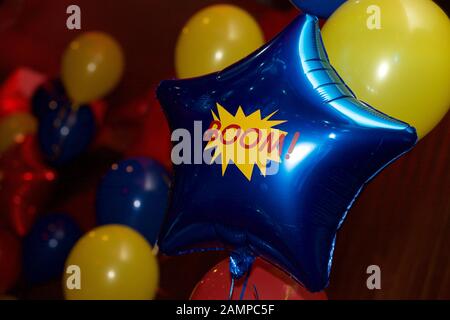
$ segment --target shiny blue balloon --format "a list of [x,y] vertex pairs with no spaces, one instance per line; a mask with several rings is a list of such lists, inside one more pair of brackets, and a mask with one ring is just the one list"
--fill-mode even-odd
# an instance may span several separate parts
[[75,159],[80,155],[87,150],[95,135],[95,118],[91,109],[88,105],[83,105],[76,109],[72,108],[70,104],[61,104],[57,108],[48,111],[39,119],[38,132],[38,138],[40,147],[47,161],[54,166],[60,166],[66,164]]
[[247,272],[255,256],[260,256],[283,268],[311,291],[321,291],[328,282],[337,231],[364,185],[386,166],[412,148],[417,140],[415,129],[378,111],[358,100],[344,83],[330,64],[322,43],[317,18],[310,15],[301,15],[272,41],[245,59],[218,73],[191,79],[162,81],[156,93],[166,113],[172,130],[181,128],[194,136],[198,126],[193,121],[201,122],[204,131],[214,121],[212,112],[217,113],[217,102],[234,116],[241,105],[244,115],[261,112],[261,117],[279,121],[275,127],[288,133],[280,149],[281,163],[277,166],[273,160],[267,164],[274,169],[264,177],[255,166],[249,180],[234,163],[229,164],[224,174],[220,164],[190,164],[188,160],[174,166],[173,196],[158,244],[163,253],[174,255],[197,251],[225,249],[233,250],[230,263],[232,275],[237,278]]
[[97,212],[97,223],[101,225],[106,224],[122,224],[133,228],[138,231],[153,245],[156,241],[167,208],[168,202],[170,179],[169,175],[163,166],[156,161],[142,157],[125,160],[113,165],[102,181],[98,189],[96,202]]
[[28,234],[24,239],[23,248],[23,270],[26,280],[33,284],[42,283],[60,276],[64,269],[65,260],[76,242],[81,236],[82,232],[76,223],[68,215],[56,213],[44,216],[38,219]]
[[303,12],[309,14],[315,15],[321,18],[328,18],[339,6],[343,4],[346,0],[291,0],[291,2]]
[[48,81],[38,87],[34,93],[31,100],[31,105],[32,113],[39,119],[43,118],[46,114],[52,111],[60,108],[66,105],[70,105],[70,101],[67,96],[63,85],[61,79],[55,79]]

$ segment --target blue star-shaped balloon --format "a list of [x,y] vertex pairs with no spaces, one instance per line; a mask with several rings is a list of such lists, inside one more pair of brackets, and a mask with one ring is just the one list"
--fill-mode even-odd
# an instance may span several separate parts
[[[230,270],[235,278],[247,273],[255,256],[261,256],[284,269],[312,291],[322,290],[328,282],[336,234],[350,207],[365,184],[383,168],[413,147],[417,140],[415,129],[376,110],[356,99],[329,63],[321,39],[316,17],[303,14],[272,41],[245,59],[218,73],[192,79],[163,81],[158,88],[157,94],[168,118],[172,130],[184,129],[193,136],[192,151],[184,149],[182,156],[185,163],[175,165],[175,176],[170,208],[159,238],[161,252],[172,255],[212,249],[231,249]],[[239,129],[247,126],[257,130],[261,126],[284,137],[282,144],[276,145],[277,154],[266,154],[261,163],[238,164],[225,156],[223,145],[238,142]],[[201,121],[204,131],[213,124],[223,136],[198,143],[198,128],[193,121]],[[205,151],[212,142],[212,159],[221,159],[226,162],[200,162],[198,150]],[[250,135],[243,142],[250,146]],[[253,142],[261,143],[256,135]]]

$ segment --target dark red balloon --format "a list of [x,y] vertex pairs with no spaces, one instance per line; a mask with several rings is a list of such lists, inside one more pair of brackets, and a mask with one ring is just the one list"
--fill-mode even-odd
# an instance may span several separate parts
[[[257,258],[253,265],[248,278],[243,296],[243,300],[327,300],[326,292],[312,293],[307,290],[287,274],[271,264],[262,259]],[[209,271],[196,286],[190,297],[191,300],[225,300],[229,298],[231,283],[231,276],[229,270],[229,261],[228,259],[221,262]],[[235,282],[232,297],[233,300],[239,300],[246,280],[243,278]]]
[[4,228],[0,228],[0,295],[6,292],[14,286],[19,276],[21,267],[21,246],[19,241],[17,237],[12,233]]
[[20,236],[24,236],[28,231],[33,223],[41,207],[45,205],[50,195],[53,182],[56,177],[56,173],[52,170],[44,165],[34,137],[29,135],[20,143],[11,148],[0,157],[0,207],[3,221],[7,221],[12,229]]

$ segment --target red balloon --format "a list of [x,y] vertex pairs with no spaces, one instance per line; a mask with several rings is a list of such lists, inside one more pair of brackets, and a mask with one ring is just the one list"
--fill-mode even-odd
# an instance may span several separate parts
[[99,100],[90,103],[89,105],[96,121],[96,124],[99,129],[103,124],[105,120],[106,113],[108,106],[105,101]]
[[164,165],[166,169],[171,170],[172,166],[170,155],[171,155],[171,149],[170,130],[167,121],[160,105],[155,96],[155,93],[152,89],[145,102],[141,102],[140,112],[142,117],[139,123],[139,131],[136,139],[126,151],[124,156],[131,157],[143,156],[156,160]]
[[[271,264],[262,259],[256,258],[249,275],[243,296],[243,300],[327,300],[326,292],[312,293],[308,291],[287,274]],[[190,300],[225,300],[229,298],[231,283],[231,276],[229,270],[229,259],[221,262],[208,272],[197,285],[191,295]],[[243,289],[245,280],[245,276],[241,279],[235,281],[232,298],[234,300],[239,300]]]
[[0,232],[0,295],[4,293],[10,289],[14,286],[19,276],[21,267],[21,246],[19,241],[17,237],[7,230],[1,227]]
[[45,81],[45,77],[41,74],[26,68],[19,68],[12,73],[2,85],[0,89],[0,118],[14,113],[23,112],[30,112],[30,99],[37,87]]
[[151,88],[145,97],[141,97],[119,108],[115,108],[108,111],[108,118],[101,130],[96,141],[96,145],[105,147],[123,153],[125,158],[136,157],[142,156],[154,159],[161,163],[170,171],[171,169],[171,163],[170,154],[171,150],[170,131],[166,118],[156,98],[155,88]]
[[0,118],[16,113],[27,112],[29,111],[29,104],[27,100],[23,96],[19,95],[1,95],[0,93]]
[[29,230],[33,223],[41,207],[46,203],[51,192],[51,188],[56,177],[56,173],[42,163],[41,156],[39,152],[37,143],[34,137],[29,135],[25,137],[24,141],[11,148],[0,157],[0,207],[3,215],[2,220],[6,220],[14,231],[20,236],[24,236]]

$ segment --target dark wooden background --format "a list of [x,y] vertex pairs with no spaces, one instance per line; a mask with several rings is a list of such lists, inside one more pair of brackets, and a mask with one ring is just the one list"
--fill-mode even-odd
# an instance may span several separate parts
[[[338,236],[330,285],[327,292],[331,299],[450,299],[450,113],[435,130],[422,140],[415,149],[381,173],[365,190],[352,209]],[[82,11],[82,30],[104,30],[115,36],[125,48],[127,63],[124,79],[117,91],[108,98],[110,109],[107,121],[114,121],[115,112],[135,97],[146,93],[153,84],[173,74],[173,53],[177,35],[183,24],[194,12],[208,4],[219,2],[203,0],[129,0],[125,1],[101,0],[92,1],[84,0],[23,0],[17,1],[19,15],[10,27],[0,29],[0,81],[5,79],[9,72],[20,66],[27,66],[50,75],[57,75],[61,53],[66,45],[78,32],[65,29],[66,7],[70,4],[79,4]],[[164,298],[186,298],[200,277],[219,260],[224,256],[220,254],[211,254],[206,257],[197,256],[172,258],[162,263],[162,286],[169,291]],[[373,264],[380,265],[382,274],[382,290],[369,291],[366,286],[366,267]],[[258,19],[262,18],[272,9],[254,0],[221,1],[235,3],[248,10]],[[60,297],[59,284],[50,284],[33,289],[25,296],[35,298]]]

